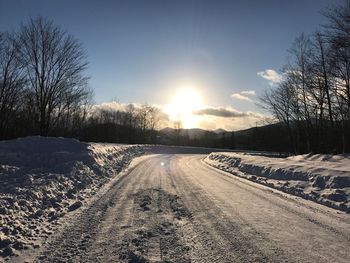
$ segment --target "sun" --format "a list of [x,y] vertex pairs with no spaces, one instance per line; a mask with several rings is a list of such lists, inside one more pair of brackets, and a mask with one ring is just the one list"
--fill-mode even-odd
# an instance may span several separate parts
[[197,116],[193,114],[196,111],[203,107],[202,97],[196,89],[190,87],[186,87],[177,91],[171,99],[170,104],[166,105],[164,110],[169,116],[170,120],[177,122],[181,122],[181,126],[184,128],[193,128],[197,126],[198,118]]

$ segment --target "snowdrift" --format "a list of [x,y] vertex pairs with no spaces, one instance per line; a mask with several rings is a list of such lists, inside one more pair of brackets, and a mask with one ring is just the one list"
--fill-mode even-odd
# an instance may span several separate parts
[[230,173],[283,191],[289,193],[350,213],[350,155],[302,155],[285,158],[274,158],[255,155],[255,156],[239,153],[212,153],[206,157],[204,161],[210,165],[217,168]]
[[86,198],[90,197],[105,183],[129,164],[132,158],[143,153],[142,145],[125,145],[90,143],[82,143],[74,139],[39,137],[29,137],[0,142],[0,256],[10,256],[18,250],[27,249],[38,246],[37,240],[48,236],[52,232],[54,224],[59,224],[58,219],[81,206]]

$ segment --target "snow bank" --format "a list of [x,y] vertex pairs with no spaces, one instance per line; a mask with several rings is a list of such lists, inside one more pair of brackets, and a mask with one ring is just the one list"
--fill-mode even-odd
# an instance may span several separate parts
[[40,238],[45,238],[51,233],[55,224],[59,224],[59,219],[69,212],[75,210],[81,206],[86,198],[91,196],[105,183],[113,176],[129,164],[132,158],[143,153],[143,146],[89,143],[82,143],[73,139],[38,137],[28,137],[6,141],[0,141],[0,255],[5,257],[14,253],[18,250],[39,246],[36,241]]
[[305,198],[350,213],[350,155],[302,155],[285,158],[275,158],[236,153],[212,153],[205,158],[205,162],[212,166],[241,177]]

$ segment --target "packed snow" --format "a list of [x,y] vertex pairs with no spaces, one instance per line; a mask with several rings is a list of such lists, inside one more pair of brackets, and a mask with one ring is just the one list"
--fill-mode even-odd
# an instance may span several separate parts
[[350,155],[324,155],[318,154],[314,155],[310,154],[295,156],[284,158],[275,158],[239,153],[212,153],[206,157],[204,161],[210,165],[227,172],[295,195],[350,213]]
[[91,143],[83,143],[73,139],[40,137],[38,136],[0,142],[0,254],[4,257],[15,254],[20,250],[39,247],[38,239],[48,237],[64,215],[77,209],[103,185],[129,164],[133,157],[141,155],[143,151],[143,147],[139,145],[126,145]]
[[[9,256],[19,254],[24,250],[36,248],[61,225],[65,216],[78,209],[86,203],[105,185],[129,164],[134,157],[149,153],[173,154],[178,153],[209,154],[213,149],[189,147],[153,146],[149,145],[126,145],[95,143],[83,143],[74,139],[39,137],[28,137],[6,141],[0,141],[0,260]],[[241,153],[223,153],[215,152],[205,157],[205,162],[213,166],[236,175],[294,194],[313,200],[344,211],[350,212],[350,155],[306,155],[284,158],[277,158]]]

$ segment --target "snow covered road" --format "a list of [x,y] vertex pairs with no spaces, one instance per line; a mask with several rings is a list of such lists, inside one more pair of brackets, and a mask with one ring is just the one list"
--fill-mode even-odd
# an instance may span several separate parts
[[210,167],[201,161],[205,155],[176,155],[159,154],[145,157],[127,172],[112,183],[109,189],[89,205],[72,215],[60,231],[50,237],[46,245],[37,251],[36,261],[41,262],[350,262],[350,215],[240,178],[235,177]]

